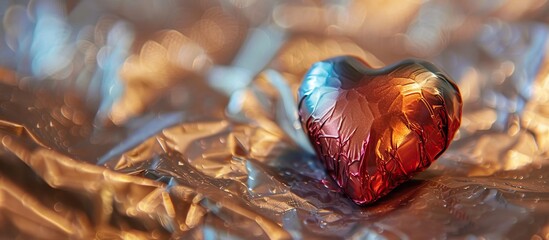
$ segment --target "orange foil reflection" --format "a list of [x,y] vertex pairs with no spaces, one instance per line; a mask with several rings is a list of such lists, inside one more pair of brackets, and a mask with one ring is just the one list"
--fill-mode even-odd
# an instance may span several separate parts
[[157,41],[150,40],[144,43],[139,53],[128,57],[121,70],[121,76],[125,84],[125,89],[123,95],[113,106],[110,116],[112,121],[119,124],[125,121],[130,117],[139,113],[164,90],[178,80],[182,79],[192,73],[197,73],[205,71],[211,63],[211,59],[202,47],[184,35],[174,30],[167,30],[159,33]]

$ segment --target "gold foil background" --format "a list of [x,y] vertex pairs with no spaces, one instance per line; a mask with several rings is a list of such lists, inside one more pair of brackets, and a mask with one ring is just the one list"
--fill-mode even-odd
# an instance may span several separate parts
[[[52,0],[10,1],[0,2],[0,37],[0,238],[18,239],[167,239],[317,239],[326,238],[375,239],[478,238],[549,239],[549,153],[549,117],[548,2],[542,1],[262,1],[251,0],[201,1]],[[358,55],[377,68],[407,57],[425,58],[443,69],[459,84],[464,100],[463,123],[450,149],[429,169],[373,205],[359,208],[342,194],[313,154],[297,120],[296,91],[303,74],[316,61],[342,54]]]

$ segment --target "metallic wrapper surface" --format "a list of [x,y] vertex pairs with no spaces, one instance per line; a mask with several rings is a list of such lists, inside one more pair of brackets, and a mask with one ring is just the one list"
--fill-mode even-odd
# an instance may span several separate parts
[[[0,30],[0,238],[9,239],[351,239],[549,239],[549,112],[548,3],[544,1],[262,1],[250,0],[160,1],[25,0],[0,2],[1,25]],[[297,91],[308,69],[313,63],[341,55],[355,55],[377,69],[405,58],[421,58],[433,63],[454,79],[461,92],[463,107],[460,127],[448,148],[431,166],[374,203],[360,207],[347,197],[323,166],[299,121]]]
[[430,63],[418,60],[406,60],[381,69],[371,69],[368,64],[355,57],[343,56],[325,60],[314,64],[305,76],[298,93],[299,104],[298,109],[301,123],[316,151],[331,176],[350,198],[358,204],[369,204],[384,196],[399,185],[430,166],[448,147],[460,125],[462,109],[461,97],[457,86],[443,73]]

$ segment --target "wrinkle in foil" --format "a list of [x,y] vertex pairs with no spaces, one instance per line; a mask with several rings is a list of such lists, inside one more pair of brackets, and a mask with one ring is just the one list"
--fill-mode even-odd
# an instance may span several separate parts
[[[549,122],[547,112],[547,3],[543,1],[463,1],[384,1],[274,2],[249,0],[235,1],[166,2],[136,1],[74,1],[38,0],[1,2],[0,81],[0,231],[1,238],[60,239],[65,238],[218,239],[316,239],[323,238],[378,239],[469,238],[549,239],[549,222],[547,154]],[[297,120],[297,89],[304,74],[314,62],[340,55],[355,55],[378,67],[408,57],[422,57],[442,67],[458,84],[464,100],[463,123],[449,149],[431,167],[369,207],[359,207],[346,197],[316,158]]]

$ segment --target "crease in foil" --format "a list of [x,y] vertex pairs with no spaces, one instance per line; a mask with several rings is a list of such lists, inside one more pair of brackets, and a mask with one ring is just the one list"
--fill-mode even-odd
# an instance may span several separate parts
[[[249,0],[185,2],[72,1],[38,0],[1,2],[0,69],[0,237],[12,239],[117,238],[156,239],[318,239],[329,238],[374,239],[478,238],[549,239],[548,106],[547,10],[549,6],[545,1],[517,2],[386,1],[270,2]],[[406,57],[426,58],[445,70],[459,84],[464,100],[463,123],[451,147],[431,167],[371,206],[361,208],[348,199],[326,174],[297,122],[296,92],[302,78],[312,63],[335,56],[355,54],[377,68]]]

